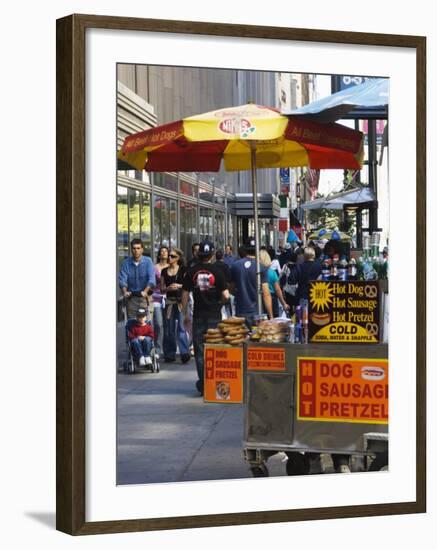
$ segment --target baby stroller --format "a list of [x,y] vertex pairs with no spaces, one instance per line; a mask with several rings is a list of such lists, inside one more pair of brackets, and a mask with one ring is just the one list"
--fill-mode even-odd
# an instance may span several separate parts
[[[158,373],[160,369],[158,360],[153,340],[152,341],[152,347],[150,353],[151,362],[143,367],[140,367],[138,360],[135,358],[131,348],[131,344],[129,338],[129,332],[136,322],[135,318],[128,319],[127,312],[126,302],[123,303],[123,312],[125,324],[125,336],[127,356],[123,366],[124,370],[127,374],[134,374],[140,368],[150,369],[150,372],[154,373]],[[149,307],[146,308],[146,322],[153,326],[152,316],[151,316]]]

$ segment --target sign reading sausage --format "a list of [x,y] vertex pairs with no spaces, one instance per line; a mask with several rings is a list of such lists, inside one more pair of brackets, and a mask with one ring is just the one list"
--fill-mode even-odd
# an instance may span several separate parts
[[348,422],[357,423],[388,424],[388,360],[382,359],[298,357],[297,361],[298,391],[297,399],[299,420]]
[[378,343],[380,330],[379,323],[379,314],[380,306],[378,281],[352,281],[340,282],[312,281],[310,285],[309,300],[309,338],[310,342]]
[[243,366],[242,348],[228,346],[210,345],[205,345],[204,352],[204,401],[209,402],[232,403],[242,403],[243,397],[242,364]]

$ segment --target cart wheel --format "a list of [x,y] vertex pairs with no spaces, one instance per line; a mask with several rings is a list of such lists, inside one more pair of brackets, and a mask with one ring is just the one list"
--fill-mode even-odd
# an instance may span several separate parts
[[254,477],[269,477],[269,473],[267,467],[264,463],[260,464],[259,464],[251,466],[250,469],[253,476]]
[[287,453],[288,459],[286,463],[286,471],[287,475],[291,476],[300,475],[305,475],[309,474],[310,468],[310,462],[309,458],[306,454],[302,454],[298,452],[294,452],[290,453]]
[[382,452],[377,454],[375,458],[370,465],[369,470],[370,471],[375,471],[388,470],[388,452],[386,451],[387,452]]

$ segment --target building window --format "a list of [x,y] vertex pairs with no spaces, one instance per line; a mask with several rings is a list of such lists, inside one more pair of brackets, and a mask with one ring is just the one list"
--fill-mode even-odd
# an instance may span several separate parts
[[141,238],[143,242],[145,251],[152,255],[151,225],[151,204],[150,194],[148,193],[141,192],[140,197],[141,201],[140,202],[141,207],[140,214],[140,228]]
[[129,218],[129,240],[132,240],[134,238],[140,238],[140,192],[133,189],[129,189],[128,192]]
[[118,269],[120,268],[122,261],[129,256],[129,226],[128,219],[129,221],[128,210],[128,191],[126,187],[121,186],[117,186],[117,255]]
[[175,200],[164,197],[158,195],[154,195],[154,253],[156,254],[160,246],[166,246],[168,247],[177,246],[177,201]]
[[200,241],[207,239],[212,240],[213,236],[213,212],[212,208],[200,207],[200,228],[199,226],[200,233]]
[[191,248],[193,243],[197,242],[197,205],[182,201],[180,203],[180,247],[183,251],[186,258],[191,258]]

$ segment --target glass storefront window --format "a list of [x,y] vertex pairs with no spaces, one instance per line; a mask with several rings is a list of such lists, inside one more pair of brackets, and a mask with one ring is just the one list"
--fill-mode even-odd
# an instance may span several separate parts
[[123,260],[129,256],[129,239],[128,216],[128,199],[127,201],[128,192],[127,188],[122,186],[117,186],[117,255],[118,269],[119,269]]
[[191,248],[193,243],[197,242],[197,205],[182,201],[180,203],[180,248],[183,250],[184,254],[187,259],[191,258]]
[[224,249],[225,243],[225,214],[216,210],[215,215],[215,243],[216,249]]
[[177,177],[173,175],[166,173],[154,173],[154,177],[153,181],[155,186],[160,187],[168,191],[173,191],[177,194]]
[[177,246],[178,239],[177,232],[177,200],[168,199],[169,207],[168,211],[169,215],[169,237],[170,247]]
[[140,192],[133,189],[129,189],[128,192],[129,216],[129,240],[132,240],[134,238],[140,238]]
[[200,240],[208,239],[212,240],[213,236],[213,210],[210,208],[200,207]]
[[150,194],[148,193],[141,192],[141,216],[140,220],[141,224],[141,238],[144,244],[145,251],[152,253],[151,230],[151,215]]
[[180,193],[187,196],[196,197],[196,186],[188,182],[181,179],[180,182]]

